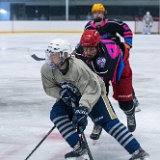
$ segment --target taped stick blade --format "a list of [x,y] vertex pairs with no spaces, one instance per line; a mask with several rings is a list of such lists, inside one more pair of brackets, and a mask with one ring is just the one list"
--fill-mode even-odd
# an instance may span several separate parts
[[34,55],[33,54],[32,50],[29,48],[28,47],[27,51],[30,56]]

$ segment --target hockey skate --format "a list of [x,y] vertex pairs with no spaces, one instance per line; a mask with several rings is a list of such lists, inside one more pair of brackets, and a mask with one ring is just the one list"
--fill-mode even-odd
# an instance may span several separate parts
[[127,119],[127,123],[128,129],[130,132],[134,132],[136,128],[136,124],[135,113],[128,115],[126,113]]
[[130,132],[134,132],[136,128],[136,124],[135,113],[135,107],[134,104],[132,108],[125,111],[123,112],[126,114],[127,120],[127,125],[128,129]]
[[94,125],[92,132],[90,136],[90,137],[93,141],[93,144],[95,144],[99,138],[101,134],[102,130],[102,128],[103,127],[99,126]]
[[133,153],[131,158],[128,160],[149,160],[149,155],[150,154],[146,153],[141,147]]
[[137,101],[139,100],[135,97],[133,99],[133,103],[135,107],[135,112],[140,112],[141,110],[139,106],[141,104]]
[[81,143],[79,142],[74,146],[73,151],[70,152],[65,154],[65,159],[68,160],[90,160],[90,158],[89,158],[87,150],[84,143]]

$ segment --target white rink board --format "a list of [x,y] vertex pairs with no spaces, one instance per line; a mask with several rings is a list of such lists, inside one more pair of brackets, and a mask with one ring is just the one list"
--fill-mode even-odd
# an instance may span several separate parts
[[[43,62],[34,61],[27,53],[27,48],[31,48],[39,57],[43,57],[45,49],[50,41],[55,38],[64,38],[69,40],[72,44],[73,49],[79,39],[81,34],[2,34],[0,38],[0,160],[24,160],[28,155],[40,141],[47,132],[51,129],[53,124],[50,122],[49,115],[51,108],[55,101],[55,100],[45,94],[42,88],[40,77],[40,67],[42,66]],[[131,53],[130,60],[133,71],[133,85],[142,110],[141,112],[136,113],[137,123],[137,129],[133,134],[141,144],[141,145],[150,155],[152,160],[159,160],[160,154],[160,103],[160,62],[160,50],[159,43],[160,39],[159,35],[134,35],[133,46]],[[94,160],[128,160],[130,156],[112,137],[103,131],[99,141],[94,147],[89,137],[92,129],[92,123],[89,118],[89,124],[85,132],[89,145],[93,154]],[[64,154],[72,149],[70,148],[60,136],[56,129],[52,133],[33,154],[30,158],[30,160],[64,160]],[[119,108],[117,102],[112,97],[112,89],[110,86],[110,93],[109,97],[120,120],[126,125],[126,118],[123,112]]]
[[[89,21],[0,21],[0,33],[36,33],[51,33],[49,32],[58,33],[82,33],[84,29],[84,27],[87,23]],[[133,32],[134,32],[134,22],[132,21],[128,21],[125,23],[127,23]]]

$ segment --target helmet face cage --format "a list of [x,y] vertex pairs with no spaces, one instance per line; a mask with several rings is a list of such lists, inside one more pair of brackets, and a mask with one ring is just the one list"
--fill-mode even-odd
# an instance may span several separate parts
[[[70,43],[66,40],[62,39],[56,39],[52,41],[51,41],[48,46],[48,47],[45,52],[45,63],[52,69],[56,69],[62,66],[66,59],[70,57],[72,50]],[[59,63],[60,64],[54,64],[53,61],[52,63],[50,58],[51,54],[59,54],[60,59],[61,59]]]
[[[60,54],[62,53],[55,52],[51,52],[47,50],[45,52],[45,62],[47,65],[48,66],[52,69],[56,69],[59,68],[59,63],[58,65],[53,63],[50,58],[51,54]],[[62,57],[60,62],[64,59]],[[60,56],[61,58],[61,55]]]

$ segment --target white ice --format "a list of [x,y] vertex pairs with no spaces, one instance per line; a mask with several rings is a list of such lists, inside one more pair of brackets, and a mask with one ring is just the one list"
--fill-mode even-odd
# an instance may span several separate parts
[[[27,53],[27,48],[31,48],[35,54],[40,57],[44,57],[44,52],[49,42],[55,38],[64,38],[69,40],[73,48],[79,40],[81,34],[2,34],[0,37],[0,160],[24,160],[52,127],[53,125],[49,118],[51,108],[55,101],[55,100],[44,93],[41,83],[40,74],[40,69],[44,61],[38,62],[32,59]],[[131,50],[130,61],[133,72],[133,85],[142,110],[141,112],[136,113],[137,125],[137,129],[133,134],[140,143],[141,145],[150,155],[151,160],[160,160],[160,35],[134,35],[133,46]],[[115,139],[103,131],[102,135],[96,145],[92,145],[92,142],[89,137],[93,124],[89,119],[89,124],[85,132],[94,160],[127,160],[131,157],[126,150],[122,148]],[[56,128],[50,135],[31,156],[29,160],[63,160],[65,153],[71,150],[71,149],[61,137]],[[120,120],[126,125],[126,118],[123,112],[119,108],[117,102],[112,97],[112,89],[110,86],[110,93],[109,97],[115,109]]]

